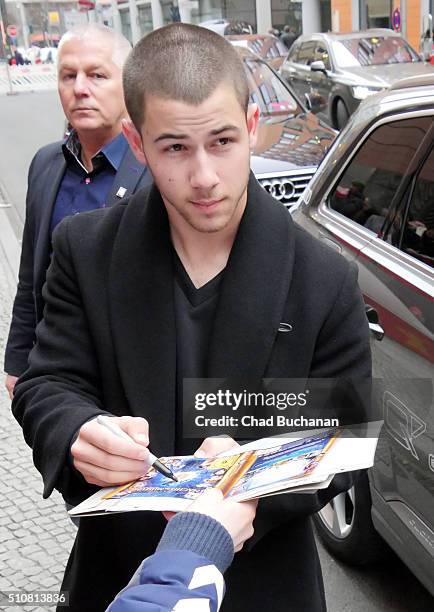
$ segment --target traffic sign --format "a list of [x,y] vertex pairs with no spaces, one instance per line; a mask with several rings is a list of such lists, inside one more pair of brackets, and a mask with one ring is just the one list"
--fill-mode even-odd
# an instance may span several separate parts
[[396,32],[400,32],[401,26],[401,15],[400,10],[397,8],[393,11],[392,16],[392,23],[393,27]]

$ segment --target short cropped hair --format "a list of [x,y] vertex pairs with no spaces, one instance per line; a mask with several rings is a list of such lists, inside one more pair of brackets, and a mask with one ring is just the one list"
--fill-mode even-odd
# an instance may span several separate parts
[[132,48],[131,44],[123,35],[104,25],[97,23],[88,23],[90,24],[76,26],[67,31],[62,37],[58,46],[58,50],[60,53],[64,44],[75,38],[84,41],[98,39],[105,39],[112,49],[112,60],[121,70]]
[[156,30],[143,37],[134,47],[125,63],[123,71],[123,84],[126,107],[130,117],[137,130],[141,128],[145,116],[146,96],[153,95],[194,105],[199,105],[213,93],[217,86],[225,82],[233,87],[237,98],[243,110],[247,112],[249,93],[247,79],[242,61],[232,45],[217,33],[202,27],[184,23],[174,23]]

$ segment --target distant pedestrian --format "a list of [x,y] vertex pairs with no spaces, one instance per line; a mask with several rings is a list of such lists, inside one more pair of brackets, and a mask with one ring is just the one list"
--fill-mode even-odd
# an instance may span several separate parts
[[[43,306],[42,289],[52,250],[51,235],[56,226],[66,216],[111,205],[150,181],[150,173],[136,161],[121,130],[121,121],[126,115],[122,89],[122,65],[131,49],[129,42],[122,36],[100,24],[93,24],[70,30],[62,38],[59,46],[58,67],[58,91],[65,115],[73,128],[65,142],[56,142],[42,148],[36,153],[29,170],[25,222],[18,284],[5,356],[6,387],[11,398],[17,378],[26,370],[28,355],[34,344],[35,328],[42,317]],[[13,61],[19,62],[16,54]]]
[[16,62],[16,65],[25,65],[25,61],[23,56],[21,52],[17,49],[16,49],[14,53],[14,57]]
[[268,31],[268,34],[276,37],[280,37],[281,33],[278,29],[274,28],[270,28]]
[[287,25],[285,25],[283,31],[282,36],[281,34],[280,38],[287,48],[289,51],[295,41],[298,37],[296,33],[295,28]]

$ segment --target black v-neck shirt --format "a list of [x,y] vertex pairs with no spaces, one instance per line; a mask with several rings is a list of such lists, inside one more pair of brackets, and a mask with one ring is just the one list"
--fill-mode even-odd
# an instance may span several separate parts
[[196,440],[182,440],[182,416],[183,378],[204,378],[207,374],[206,367],[208,351],[217,303],[224,274],[224,270],[200,288],[195,287],[174,249],[173,253],[174,269],[174,299],[176,334],[176,385],[177,389],[176,430],[176,454],[188,454],[195,451],[198,445]]

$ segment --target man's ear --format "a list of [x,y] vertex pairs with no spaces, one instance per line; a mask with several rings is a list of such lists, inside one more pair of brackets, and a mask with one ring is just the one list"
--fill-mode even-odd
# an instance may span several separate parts
[[122,128],[124,135],[128,142],[130,147],[134,154],[138,162],[143,165],[147,165],[147,162],[143,147],[142,139],[140,134],[130,119],[122,119]]
[[249,136],[249,141],[250,149],[254,148],[257,142],[258,134],[258,127],[259,123],[260,111],[259,106],[255,103],[253,103],[248,106],[247,115],[247,125]]

